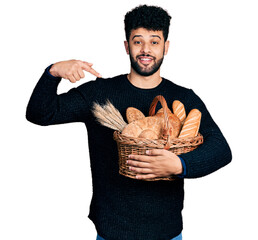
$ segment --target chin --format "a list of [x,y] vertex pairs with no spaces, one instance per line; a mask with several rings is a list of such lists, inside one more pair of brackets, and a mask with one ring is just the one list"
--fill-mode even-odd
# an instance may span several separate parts
[[138,74],[142,76],[147,76],[145,77],[150,76],[156,73],[158,71],[153,71],[149,72],[137,72]]
[[130,58],[131,62],[131,66],[133,70],[137,73],[142,76],[150,76],[154,74],[159,70],[161,65],[163,61],[163,58],[161,59],[156,63],[147,69],[145,67],[145,70],[140,66],[139,65],[133,58]]

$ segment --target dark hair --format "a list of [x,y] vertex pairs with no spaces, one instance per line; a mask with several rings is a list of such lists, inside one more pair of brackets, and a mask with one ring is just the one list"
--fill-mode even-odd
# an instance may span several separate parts
[[171,16],[165,10],[160,7],[154,6],[141,5],[137,7],[126,13],[124,21],[125,26],[126,40],[129,41],[130,35],[132,30],[136,29],[141,27],[146,29],[155,31],[158,30],[162,30],[165,41],[167,40],[169,31],[170,22]]

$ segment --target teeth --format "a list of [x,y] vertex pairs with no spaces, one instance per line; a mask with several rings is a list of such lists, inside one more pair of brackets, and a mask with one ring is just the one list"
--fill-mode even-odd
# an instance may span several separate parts
[[149,61],[153,59],[147,58],[141,58],[141,60],[145,61]]

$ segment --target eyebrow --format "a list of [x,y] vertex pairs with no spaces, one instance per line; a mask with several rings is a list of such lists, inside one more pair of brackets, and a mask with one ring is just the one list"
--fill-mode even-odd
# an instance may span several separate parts
[[[141,35],[134,35],[134,38],[133,36],[132,40],[136,37],[144,37]],[[151,35],[151,37],[157,37],[161,39],[162,38],[158,35]]]

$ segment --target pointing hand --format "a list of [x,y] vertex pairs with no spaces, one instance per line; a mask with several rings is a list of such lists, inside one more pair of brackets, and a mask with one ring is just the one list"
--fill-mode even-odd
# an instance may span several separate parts
[[89,63],[85,61],[77,60],[69,60],[67,61],[63,61],[53,64],[50,70],[50,74],[56,77],[61,77],[65,79],[67,79],[71,82],[74,83],[85,77],[83,70],[88,72],[92,74],[97,77],[101,77],[101,75],[92,68],[93,63]]

